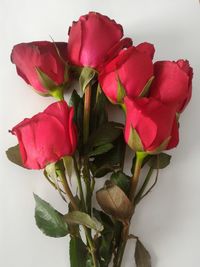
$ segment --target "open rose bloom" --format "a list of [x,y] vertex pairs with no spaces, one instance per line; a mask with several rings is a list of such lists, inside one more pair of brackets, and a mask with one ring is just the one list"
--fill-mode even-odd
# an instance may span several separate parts
[[[41,112],[16,124],[10,131],[18,139],[18,145],[8,150],[7,155],[10,160],[25,168],[44,171],[44,176],[64,201],[67,210],[64,214],[56,210],[49,204],[38,196],[34,194],[36,203],[35,216],[36,224],[41,231],[48,236],[60,238],[68,235],[70,239],[70,267],[108,267],[112,263],[114,267],[120,267],[128,239],[138,234],[129,230],[132,218],[137,205],[152,189],[150,177],[157,170],[155,185],[157,180],[158,170],[169,165],[171,156],[164,152],[176,147],[179,142],[179,130],[181,126],[181,117],[191,98],[193,71],[188,60],[181,59],[173,61],[160,61],[154,62],[155,46],[145,41],[140,44],[125,36],[123,28],[120,24],[106,16],[95,12],[90,12],[80,17],[69,29],[68,39],[58,42],[37,41],[15,45],[11,54],[11,60],[16,66],[17,73],[25,82],[33,87],[39,94],[52,96],[53,103]],[[137,267],[151,267],[151,256],[136,237],[135,260]],[[116,112],[124,112],[124,119],[121,123],[110,120],[108,105],[114,104]],[[124,170],[126,146],[132,150],[133,162],[130,170]],[[107,181],[101,189],[95,184],[95,179],[106,176]],[[64,90],[71,87],[75,90],[65,92],[71,95],[68,104],[64,97]],[[98,209],[94,208],[92,200],[95,195],[99,205]],[[80,88],[74,88],[74,82],[79,79]],[[139,172],[145,164],[144,172]],[[146,168],[150,170],[145,174]]]

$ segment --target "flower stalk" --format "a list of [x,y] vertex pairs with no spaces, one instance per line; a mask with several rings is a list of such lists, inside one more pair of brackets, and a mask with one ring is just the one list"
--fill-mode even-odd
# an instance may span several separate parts
[[131,188],[129,197],[132,203],[134,204],[133,201],[134,203],[134,198],[138,183],[141,169],[144,158],[148,155],[147,154],[146,152],[136,152],[136,161],[134,171],[134,173],[132,177],[131,184]]
[[85,89],[84,102],[84,110],[83,127],[83,140],[84,144],[86,144],[88,140],[89,134],[90,115],[91,98],[91,86],[92,85],[88,84]]
[[[130,191],[129,198],[133,205],[133,212],[132,216],[133,216],[135,208],[134,196],[135,196],[136,191],[138,183],[142,165],[144,159],[147,155],[147,153],[143,152],[136,152],[136,161],[134,171],[134,173],[131,180],[131,187]],[[122,263],[123,257],[128,239],[130,223],[129,221],[129,224],[124,224],[123,226],[123,230],[122,235],[119,246],[117,252],[117,254],[114,260],[113,267],[120,267]],[[131,217],[130,220],[131,222]]]

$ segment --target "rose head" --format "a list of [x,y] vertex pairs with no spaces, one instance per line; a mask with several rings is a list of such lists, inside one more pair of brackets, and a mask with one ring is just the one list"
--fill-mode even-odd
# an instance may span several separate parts
[[22,158],[23,165],[27,168],[32,169],[40,169],[44,168],[47,164],[58,161],[61,157],[71,155],[75,152],[76,147],[77,143],[77,132],[76,127],[73,120],[74,111],[72,107],[68,107],[65,101],[61,101],[52,104],[46,109],[42,112],[34,116],[30,119],[25,119],[20,123],[13,128],[11,132],[17,136],[19,143],[20,151]]
[[[117,57],[110,62],[104,67],[100,73],[99,78],[99,82],[103,91],[110,101],[114,103],[123,102],[123,96],[126,95],[132,99],[141,95],[148,81],[152,78],[153,74],[153,65],[152,60],[154,53],[154,46],[148,43],[144,43],[134,47],[135,46],[130,47],[126,50],[121,51]],[[124,94],[120,92],[119,81],[123,88]]]
[[163,61],[159,61],[154,64],[154,68],[155,78],[152,84],[151,90],[150,91],[150,95],[158,99],[164,103],[176,106],[176,109],[178,113],[182,112],[188,103],[191,97],[192,91],[192,83],[193,71],[189,64],[188,60],[178,60],[177,62]]
[[166,149],[170,149],[177,146],[179,140],[178,129],[178,125],[176,119],[176,113],[175,109],[164,104],[155,99],[151,98],[143,98],[132,100],[125,96],[126,116],[126,121],[124,134],[125,136],[125,140],[130,147],[135,151],[143,151],[151,153],[159,152]]
[[19,76],[20,76],[40,94],[51,94],[51,90],[62,85],[65,81],[65,66],[64,62],[61,57],[64,57],[66,60],[67,50],[67,43],[63,43],[59,42],[55,43],[44,41],[37,41],[39,42],[23,43],[15,45],[12,51],[11,57],[11,61],[16,65],[17,72]]
[[132,42],[129,38],[119,41],[123,36],[123,30],[122,26],[118,24],[113,20],[109,19],[108,17],[95,12],[91,12],[88,14],[80,17],[78,21],[73,23],[69,30],[68,50],[68,54],[69,60],[72,64],[79,66],[84,66],[98,69],[104,62],[115,56],[118,51],[124,46],[130,46]]

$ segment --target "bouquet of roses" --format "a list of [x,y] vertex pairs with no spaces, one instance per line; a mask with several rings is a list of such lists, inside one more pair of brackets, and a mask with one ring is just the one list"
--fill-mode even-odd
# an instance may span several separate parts
[[[43,233],[51,237],[63,237],[69,234],[70,240],[70,261],[72,267],[107,267],[112,261],[114,267],[120,267],[127,242],[130,238],[136,239],[135,254],[136,267],[147,267],[151,266],[150,254],[136,235],[129,232],[131,220],[138,203],[149,193],[156,183],[158,176],[158,170],[166,167],[170,162],[171,156],[162,151],[176,147],[179,141],[179,124],[180,116],[191,98],[193,72],[187,60],[169,61],[157,61],[153,65],[154,45],[144,42],[134,47],[130,38],[123,38],[123,27],[106,16],[93,12],[83,16],[70,27],[68,43],[60,42],[36,41],[29,43],[22,43],[14,46],[11,56],[12,62],[16,65],[17,73],[41,95],[54,97],[56,101],[41,112],[29,119],[25,119],[11,129],[11,133],[17,137],[19,144],[7,150],[7,157],[13,162],[28,169],[39,169],[44,170],[44,176],[47,180],[58,192],[66,205],[66,213],[62,214],[34,193],[36,203],[35,214],[36,224]],[[109,120],[108,115],[110,102],[125,115],[124,124]],[[133,155],[132,167],[130,173],[124,173],[125,150],[127,145],[131,148]],[[68,104],[64,98],[64,92],[74,85],[78,79],[80,87],[72,92]],[[95,188],[95,180],[106,176],[104,188]],[[98,208],[93,205],[92,199],[95,193],[98,204]],[[144,167],[144,177],[140,180],[140,171]],[[72,187],[71,179],[76,180],[76,188]]]

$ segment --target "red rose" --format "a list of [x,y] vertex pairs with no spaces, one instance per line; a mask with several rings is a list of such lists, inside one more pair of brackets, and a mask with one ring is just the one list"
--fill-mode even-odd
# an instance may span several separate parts
[[108,17],[95,12],[91,12],[88,14],[80,17],[79,21],[73,23],[69,30],[68,51],[68,57],[72,64],[79,66],[85,66],[89,67],[96,68],[100,67],[104,62],[114,57],[119,50],[124,46],[130,46],[132,42],[131,39],[127,38],[120,43],[120,40],[123,36],[123,30],[122,26],[118,24],[113,20],[109,19]]
[[163,61],[156,62],[154,65],[155,80],[154,78],[150,92],[150,95],[158,99],[164,103],[177,106],[175,107],[178,113],[182,112],[188,103],[191,97],[192,91],[192,83],[193,71],[189,64],[188,60],[178,60],[177,62]]
[[148,43],[144,43],[134,47],[130,47],[126,50],[121,51],[117,57],[110,62],[104,67],[100,73],[99,78],[99,82],[106,96],[114,103],[119,102],[123,100],[121,96],[119,96],[119,80],[122,85],[125,91],[125,93],[129,98],[133,99],[141,94],[145,86],[150,79],[153,75],[153,65],[152,60],[154,53],[154,46]]
[[[67,43],[60,43],[62,42],[53,43],[45,41],[37,41],[39,42],[24,43],[18,44],[13,48],[11,56],[11,61],[16,65],[17,73],[40,94],[50,94],[50,89],[55,86],[55,88],[62,85],[65,81],[65,65],[61,57],[66,57],[67,53]],[[49,77],[47,77],[51,82],[51,88],[49,88],[48,84],[44,82],[38,71],[39,70]],[[57,51],[55,45],[56,45],[59,51],[60,57]]]
[[44,168],[47,164],[58,161],[62,157],[68,155],[72,155],[75,151],[77,143],[77,132],[76,127],[73,120],[74,111],[72,107],[68,107],[67,103],[65,101],[61,101],[52,104],[44,110],[44,112],[39,113],[30,119],[25,119],[17,125],[12,129],[12,133],[16,135],[18,139],[21,154],[23,163],[26,168],[33,169],[40,169]]
[[125,129],[124,133],[126,142],[133,150],[138,151],[143,151],[154,152],[160,148],[161,150],[170,149],[176,146],[179,142],[178,127],[176,119],[176,112],[174,107],[170,107],[153,98],[143,98],[132,100],[125,96],[126,116],[126,120]]

